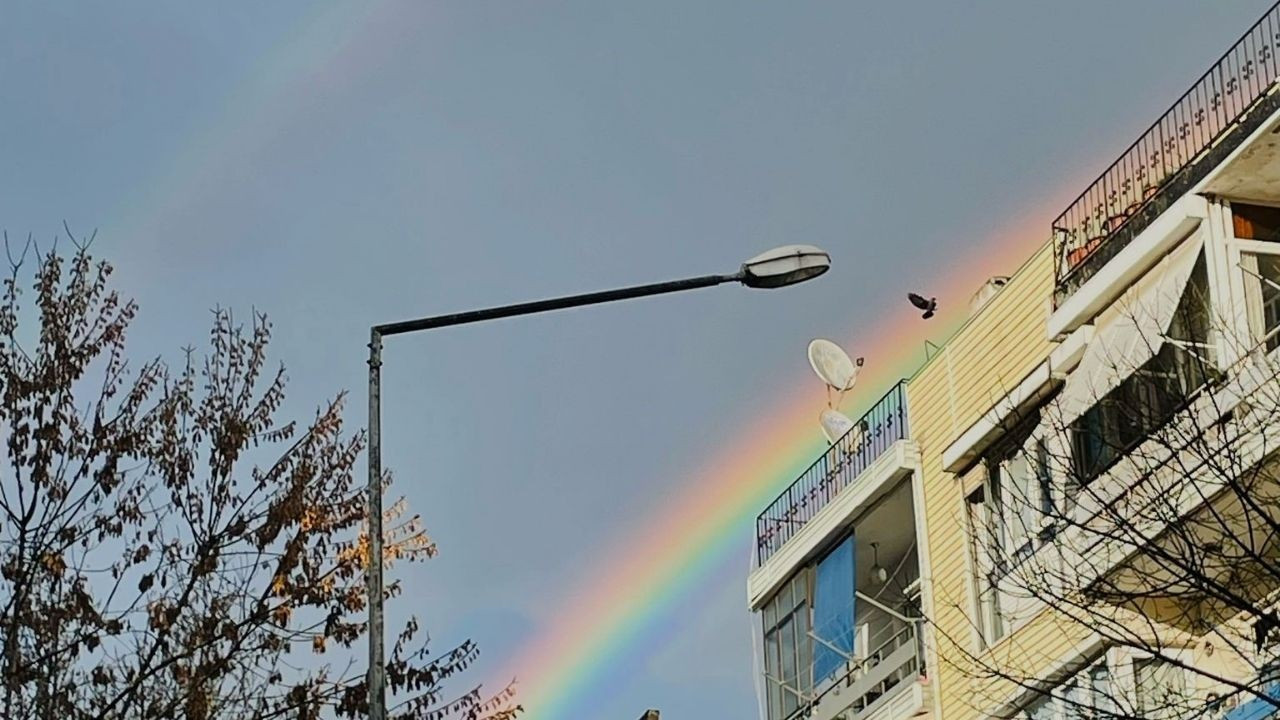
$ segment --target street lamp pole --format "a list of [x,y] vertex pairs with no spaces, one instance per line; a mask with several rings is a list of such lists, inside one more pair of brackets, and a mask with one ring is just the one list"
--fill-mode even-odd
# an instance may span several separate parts
[[384,337],[439,328],[703,288],[736,281],[753,288],[777,288],[815,278],[830,268],[830,258],[826,252],[812,246],[794,245],[771,250],[747,261],[736,273],[695,277],[679,280],[522,303],[372,326],[370,330],[368,392],[369,407],[368,428],[369,433],[367,498],[368,554],[366,559],[369,647],[369,664],[367,674],[369,720],[387,720],[384,635],[383,522],[380,418],[382,347]]

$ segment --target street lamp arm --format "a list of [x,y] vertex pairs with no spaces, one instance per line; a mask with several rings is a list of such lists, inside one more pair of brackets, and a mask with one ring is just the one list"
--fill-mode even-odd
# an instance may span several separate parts
[[728,275],[708,275],[684,279],[528,302],[378,325],[373,327],[373,332],[382,337],[444,327],[565,309],[582,306],[696,289],[743,280],[740,272]]
[[369,402],[366,506],[368,538],[366,580],[369,615],[369,662],[367,678],[369,720],[386,720],[386,679],[384,633],[383,531],[380,399],[383,337],[433,329],[709,287],[736,281],[750,288],[770,289],[783,287],[808,280],[825,273],[830,265],[830,256],[819,248],[808,245],[789,245],[764,252],[746,261],[736,273],[699,276],[685,279],[575,295],[378,325],[370,327],[368,398]]

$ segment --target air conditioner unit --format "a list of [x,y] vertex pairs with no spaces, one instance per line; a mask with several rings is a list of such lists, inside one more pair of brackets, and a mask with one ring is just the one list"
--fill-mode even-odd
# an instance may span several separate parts
[[970,316],[976,314],[993,297],[1007,284],[1010,278],[1006,276],[993,276],[986,281],[970,299]]

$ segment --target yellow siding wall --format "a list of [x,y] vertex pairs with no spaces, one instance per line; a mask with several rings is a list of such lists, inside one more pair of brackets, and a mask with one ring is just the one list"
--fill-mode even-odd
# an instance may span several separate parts
[[[1016,273],[1005,288],[943,347],[907,386],[911,428],[922,454],[921,483],[929,572],[924,581],[931,589],[934,644],[940,661],[932,676],[942,715],[945,719],[981,717],[997,698],[1007,697],[1013,689],[975,680],[965,666],[970,653],[978,652],[972,619],[968,547],[961,479],[942,469],[941,452],[1046,358],[1052,348],[1045,335],[1053,287],[1053,256],[1051,244],[1046,244]],[[997,644],[990,652],[1010,661],[1025,656],[1024,663],[1034,665],[1069,654],[1079,632],[1043,615]]]

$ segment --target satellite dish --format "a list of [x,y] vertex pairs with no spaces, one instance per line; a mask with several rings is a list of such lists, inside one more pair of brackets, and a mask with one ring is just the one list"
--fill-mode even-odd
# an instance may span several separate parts
[[808,345],[808,357],[815,372],[830,388],[843,392],[852,389],[864,360],[860,357],[855,363],[837,344],[825,339],[815,339]]
[[851,430],[855,427],[855,422],[840,412],[832,409],[825,409],[820,416],[820,423],[824,433],[830,444],[835,444]]

